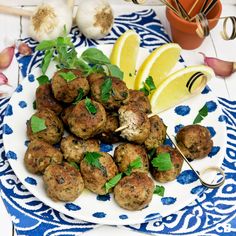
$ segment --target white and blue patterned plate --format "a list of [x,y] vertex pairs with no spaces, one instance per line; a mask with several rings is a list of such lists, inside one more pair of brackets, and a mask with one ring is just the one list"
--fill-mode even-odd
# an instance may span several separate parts
[[[105,196],[98,196],[86,190],[82,194],[77,200],[72,203],[53,202],[46,194],[41,176],[30,174],[26,169],[23,162],[24,154],[27,148],[28,140],[26,133],[26,122],[34,112],[33,105],[35,98],[35,91],[38,85],[36,78],[39,74],[39,70],[35,69],[17,88],[10,101],[4,118],[3,137],[5,152],[12,168],[17,176],[29,191],[45,204],[71,217],[82,220],[101,224],[122,225],[141,223],[167,216],[188,205],[202,193],[205,189],[191,170],[184,164],[182,171],[175,181],[163,185],[166,189],[164,198],[154,195],[150,205],[143,210],[133,212],[122,209],[115,202],[111,193]],[[221,166],[225,154],[226,134],[225,126],[220,119],[222,112],[213,93],[207,86],[200,95],[174,108],[160,114],[168,128],[169,133],[175,135],[180,128],[185,125],[191,124],[198,113],[199,109],[206,103],[210,114],[203,120],[201,124],[207,127],[211,133],[214,145],[209,156],[201,160],[192,161],[193,166],[200,171],[206,167],[211,165]],[[149,53],[147,49],[140,49],[138,60],[138,66]],[[110,55],[112,45],[101,45],[97,47],[102,49],[105,54]],[[112,152],[113,147],[110,145],[101,145],[101,150]],[[214,179],[215,175],[207,175],[209,182]],[[34,205],[36,211],[41,204]],[[50,68],[50,74],[53,74],[54,69]]]

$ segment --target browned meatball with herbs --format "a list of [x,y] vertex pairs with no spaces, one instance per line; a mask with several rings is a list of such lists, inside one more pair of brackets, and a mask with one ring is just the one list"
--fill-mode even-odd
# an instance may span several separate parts
[[167,128],[160,117],[157,115],[154,116],[150,118],[149,118],[151,126],[150,133],[148,137],[145,141],[144,143],[146,148],[149,150],[154,149],[152,148],[156,148],[160,145],[163,144],[166,138],[166,128]]
[[[167,145],[160,145],[156,150],[156,155],[152,160],[150,166],[151,164],[151,173],[154,179],[159,182],[164,183],[175,180],[181,171],[183,163],[183,159],[180,153],[175,149]],[[157,166],[159,167],[154,167],[157,165],[153,163],[160,162],[156,160],[159,158],[161,158],[161,157],[157,155],[161,154],[169,154],[172,165],[169,170],[165,170],[161,169],[161,170],[159,169],[164,167]],[[168,157],[163,157],[166,158]]]
[[181,128],[177,134],[176,139],[178,146],[186,157],[191,160],[198,159],[200,159],[208,155],[211,151],[213,145],[213,141],[212,141],[210,132],[209,131],[206,127],[199,125],[195,124],[197,125],[189,125],[182,128]]
[[[113,110],[117,109],[122,105],[127,104],[129,100],[129,91],[124,81],[123,81],[118,78],[112,77],[108,77],[104,76],[104,77],[96,79],[92,84],[91,82],[91,94],[93,99],[99,102],[104,105],[105,108],[109,110]],[[104,96],[103,91],[103,85],[104,87],[106,83],[110,83],[107,81],[111,81],[111,88],[109,92],[108,90],[108,97]]]
[[66,128],[67,126],[68,128],[68,119],[71,113],[75,106],[76,105],[72,104],[69,106],[64,108],[61,113],[60,116],[60,117],[62,121]]
[[70,115],[68,119],[68,124],[71,132],[77,136],[83,139],[87,139],[92,137],[100,133],[103,129],[106,122],[106,113],[104,107],[99,103],[95,101],[89,99],[85,99],[76,104]]
[[[48,109],[44,109],[44,110],[37,111],[36,113],[31,116],[30,120],[27,121],[27,134],[30,140],[37,139],[43,140],[51,144],[55,144],[59,142],[61,140],[64,130],[62,122],[54,112]],[[42,127],[42,131],[40,127],[43,123],[46,127]],[[37,129],[35,131],[35,125]],[[33,131],[32,129],[33,126]]]
[[[103,152],[99,152],[95,153],[86,153],[85,158],[81,161],[80,165],[81,173],[83,177],[85,184],[85,188],[86,188],[95,193],[100,195],[104,195],[107,193],[105,187],[106,182],[108,181],[115,176],[118,172],[117,166],[116,165],[111,155],[107,153]],[[96,165],[94,164],[95,160],[91,164],[91,158],[96,160]],[[90,155],[95,155],[96,157],[92,156]],[[110,189],[109,193],[112,190]]]
[[130,95],[129,104],[136,107],[141,111],[145,113],[151,113],[151,106],[150,102],[148,98],[144,93],[144,92],[137,90],[131,90],[130,88],[129,93]]
[[97,137],[99,139],[104,143],[106,143],[110,144],[119,142],[121,139],[119,133],[114,131],[119,127],[119,123],[118,114],[114,113],[107,113],[105,126],[104,127],[102,131]]
[[81,139],[72,135],[68,135],[70,136],[65,137],[62,139],[60,147],[64,157],[67,161],[71,162],[71,161],[79,163],[83,158],[84,154],[87,152],[97,152],[101,149],[100,148],[98,140],[94,139],[90,139],[86,140]]
[[43,177],[43,179],[47,193],[50,198],[55,201],[59,201],[70,202],[76,200],[82,192],[84,188],[84,182],[79,171],[79,170],[72,166],[67,163],[64,163],[60,165],[58,164],[53,164],[48,166],[45,171]]
[[128,140],[129,141],[141,144],[146,140],[150,133],[150,127],[151,127],[149,119],[146,113],[142,112],[135,107],[130,105],[125,105],[127,106],[123,106],[118,110],[119,116],[120,126],[123,127],[127,127],[121,131],[121,137]]
[[[55,98],[60,101],[67,103],[71,103],[72,102],[78,97],[79,93],[83,92],[83,96],[87,95],[90,89],[89,84],[86,78],[83,76],[81,71],[76,69],[63,69],[58,71],[54,74],[54,75],[52,79],[52,90]],[[67,75],[69,74],[70,75],[70,79],[65,79],[66,77],[66,73]]]
[[93,73],[89,75],[88,78],[89,85],[91,86],[91,84],[95,82],[97,79],[101,79],[106,76],[105,74],[101,73]]
[[133,172],[130,176],[126,176],[121,179],[115,187],[114,190],[114,196],[115,200],[118,204],[120,206],[125,209],[133,211],[140,210],[148,206],[149,203],[151,202],[154,190],[154,183],[153,181],[146,173],[142,172]]
[[139,158],[141,160],[142,166],[138,168],[133,168],[132,171],[146,171],[146,173],[149,169],[149,161],[148,156],[144,147],[141,146],[136,144],[126,143],[124,144],[120,144],[120,145],[116,147],[114,154],[114,159],[118,167],[120,172],[124,172],[127,171],[130,164]]
[[47,83],[49,84],[44,84],[39,86],[36,91],[36,107],[39,111],[40,110],[47,108],[55,112],[57,115],[61,113],[63,109],[63,108],[59,101],[57,101],[54,97],[53,92],[52,94],[51,84]]
[[51,145],[43,141],[35,139],[36,140],[31,141],[24,156],[24,163],[28,171],[35,174],[42,174],[45,170],[50,164],[59,164],[63,161],[63,156],[61,152],[57,149]]

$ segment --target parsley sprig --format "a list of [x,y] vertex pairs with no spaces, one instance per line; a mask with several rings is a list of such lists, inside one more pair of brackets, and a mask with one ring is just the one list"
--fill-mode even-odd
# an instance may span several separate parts
[[84,158],[87,163],[92,166],[100,169],[102,168],[102,166],[99,160],[99,158],[103,155],[97,152],[86,152]]
[[155,83],[154,82],[152,76],[148,76],[145,81],[144,83],[143,81],[143,87],[139,90],[142,91],[143,91],[146,96],[149,96],[150,95],[152,91],[156,89]]
[[90,114],[95,115],[97,113],[97,109],[93,103],[92,102],[90,98],[86,97],[85,102],[85,106],[87,110]]
[[112,82],[111,78],[106,78],[102,84],[100,88],[101,96],[101,98],[103,102],[107,102],[109,100],[112,90]]
[[58,74],[62,77],[62,78],[68,82],[69,82],[77,78],[77,77],[73,72],[69,71],[67,72],[62,72]]
[[165,190],[164,186],[162,186],[156,185],[153,193],[158,195],[162,197],[164,196]]
[[133,169],[135,169],[142,168],[143,164],[140,156],[138,156],[135,160],[130,163],[127,168],[124,172],[125,175],[129,175],[131,174]]
[[37,133],[46,129],[47,129],[47,127],[45,123],[45,120],[34,115],[31,118],[30,122],[31,128],[33,133]]
[[208,108],[206,104],[199,110],[199,111],[197,116],[195,118],[193,122],[193,124],[196,124],[201,122],[208,114]]
[[168,153],[159,153],[156,157],[152,159],[151,164],[152,162],[153,167],[158,168],[159,171],[167,171],[172,169],[173,167],[173,163],[172,165],[170,154]]
[[75,105],[80,101],[81,101],[84,96],[84,90],[81,88],[79,88],[77,97],[76,98],[73,103]]
[[108,192],[111,188],[115,187],[122,177],[122,175],[124,174],[120,173],[118,174],[105,183],[104,187],[106,192],[107,194]]

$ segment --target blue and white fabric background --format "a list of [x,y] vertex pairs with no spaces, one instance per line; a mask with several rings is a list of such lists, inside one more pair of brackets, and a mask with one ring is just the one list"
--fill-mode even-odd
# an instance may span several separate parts
[[[235,169],[236,151],[236,101],[232,102],[222,98],[218,98],[219,103],[222,107],[222,114],[218,119],[226,124],[227,130],[227,146],[225,158],[223,164],[223,168],[226,174],[226,181],[224,185],[218,189],[208,189],[197,198],[193,203],[176,213],[162,219],[162,221],[152,221],[138,225],[122,226],[128,229],[136,230],[141,232],[159,235],[236,235],[235,203],[236,197],[236,173]],[[6,158],[2,141],[2,136],[3,132],[2,125],[5,110],[10,98],[0,99],[0,150],[1,154],[0,159],[0,181],[1,195],[14,224],[18,235],[42,235],[46,236],[53,235],[78,235],[82,232],[90,230],[98,226],[92,223],[80,221],[67,216],[45,205],[32,195],[19,181],[12,170]],[[114,26],[110,35],[104,39],[96,41],[87,39],[81,35],[75,26],[71,32],[72,41],[77,46],[88,46],[103,43],[114,43],[119,36],[128,29],[134,29],[142,37],[141,46],[148,48],[152,50],[158,46],[171,41],[169,37],[165,32],[161,23],[153,10],[146,10],[116,17]],[[42,58],[42,54],[38,52],[30,56],[20,57],[20,55],[16,55],[24,77],[28,76],[33,68],[39,66]],[[22,39],[34,50],[37,43],[30,38]],[[24,199],[24,204],[18,205],[18,198]]]

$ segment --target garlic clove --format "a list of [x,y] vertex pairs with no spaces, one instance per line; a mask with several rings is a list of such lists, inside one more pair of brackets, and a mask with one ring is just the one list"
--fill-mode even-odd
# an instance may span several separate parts
[[1,71],[0,74],[0,85],[5,85],[11,87],[12,87],[12,86],[8,84],[8,79]]
[[18,50],[21,55],[26,56],[33,54],[32,53],[32,49],[25,43],[20,43],[19,47],[18,45]]
[[236,62],[222,60],[217,58],[209,57],[207,57],[204,53],[200,52],[201,55],[203,55],[205,64],[213,69],[215,74],[219,76],[226,77],[230,76],[230,75],[236,71]]
[[0,51],[0,69],[5,69],[11,64],[14,54],[15,47],[13,46],[5,48],[1,53]]

